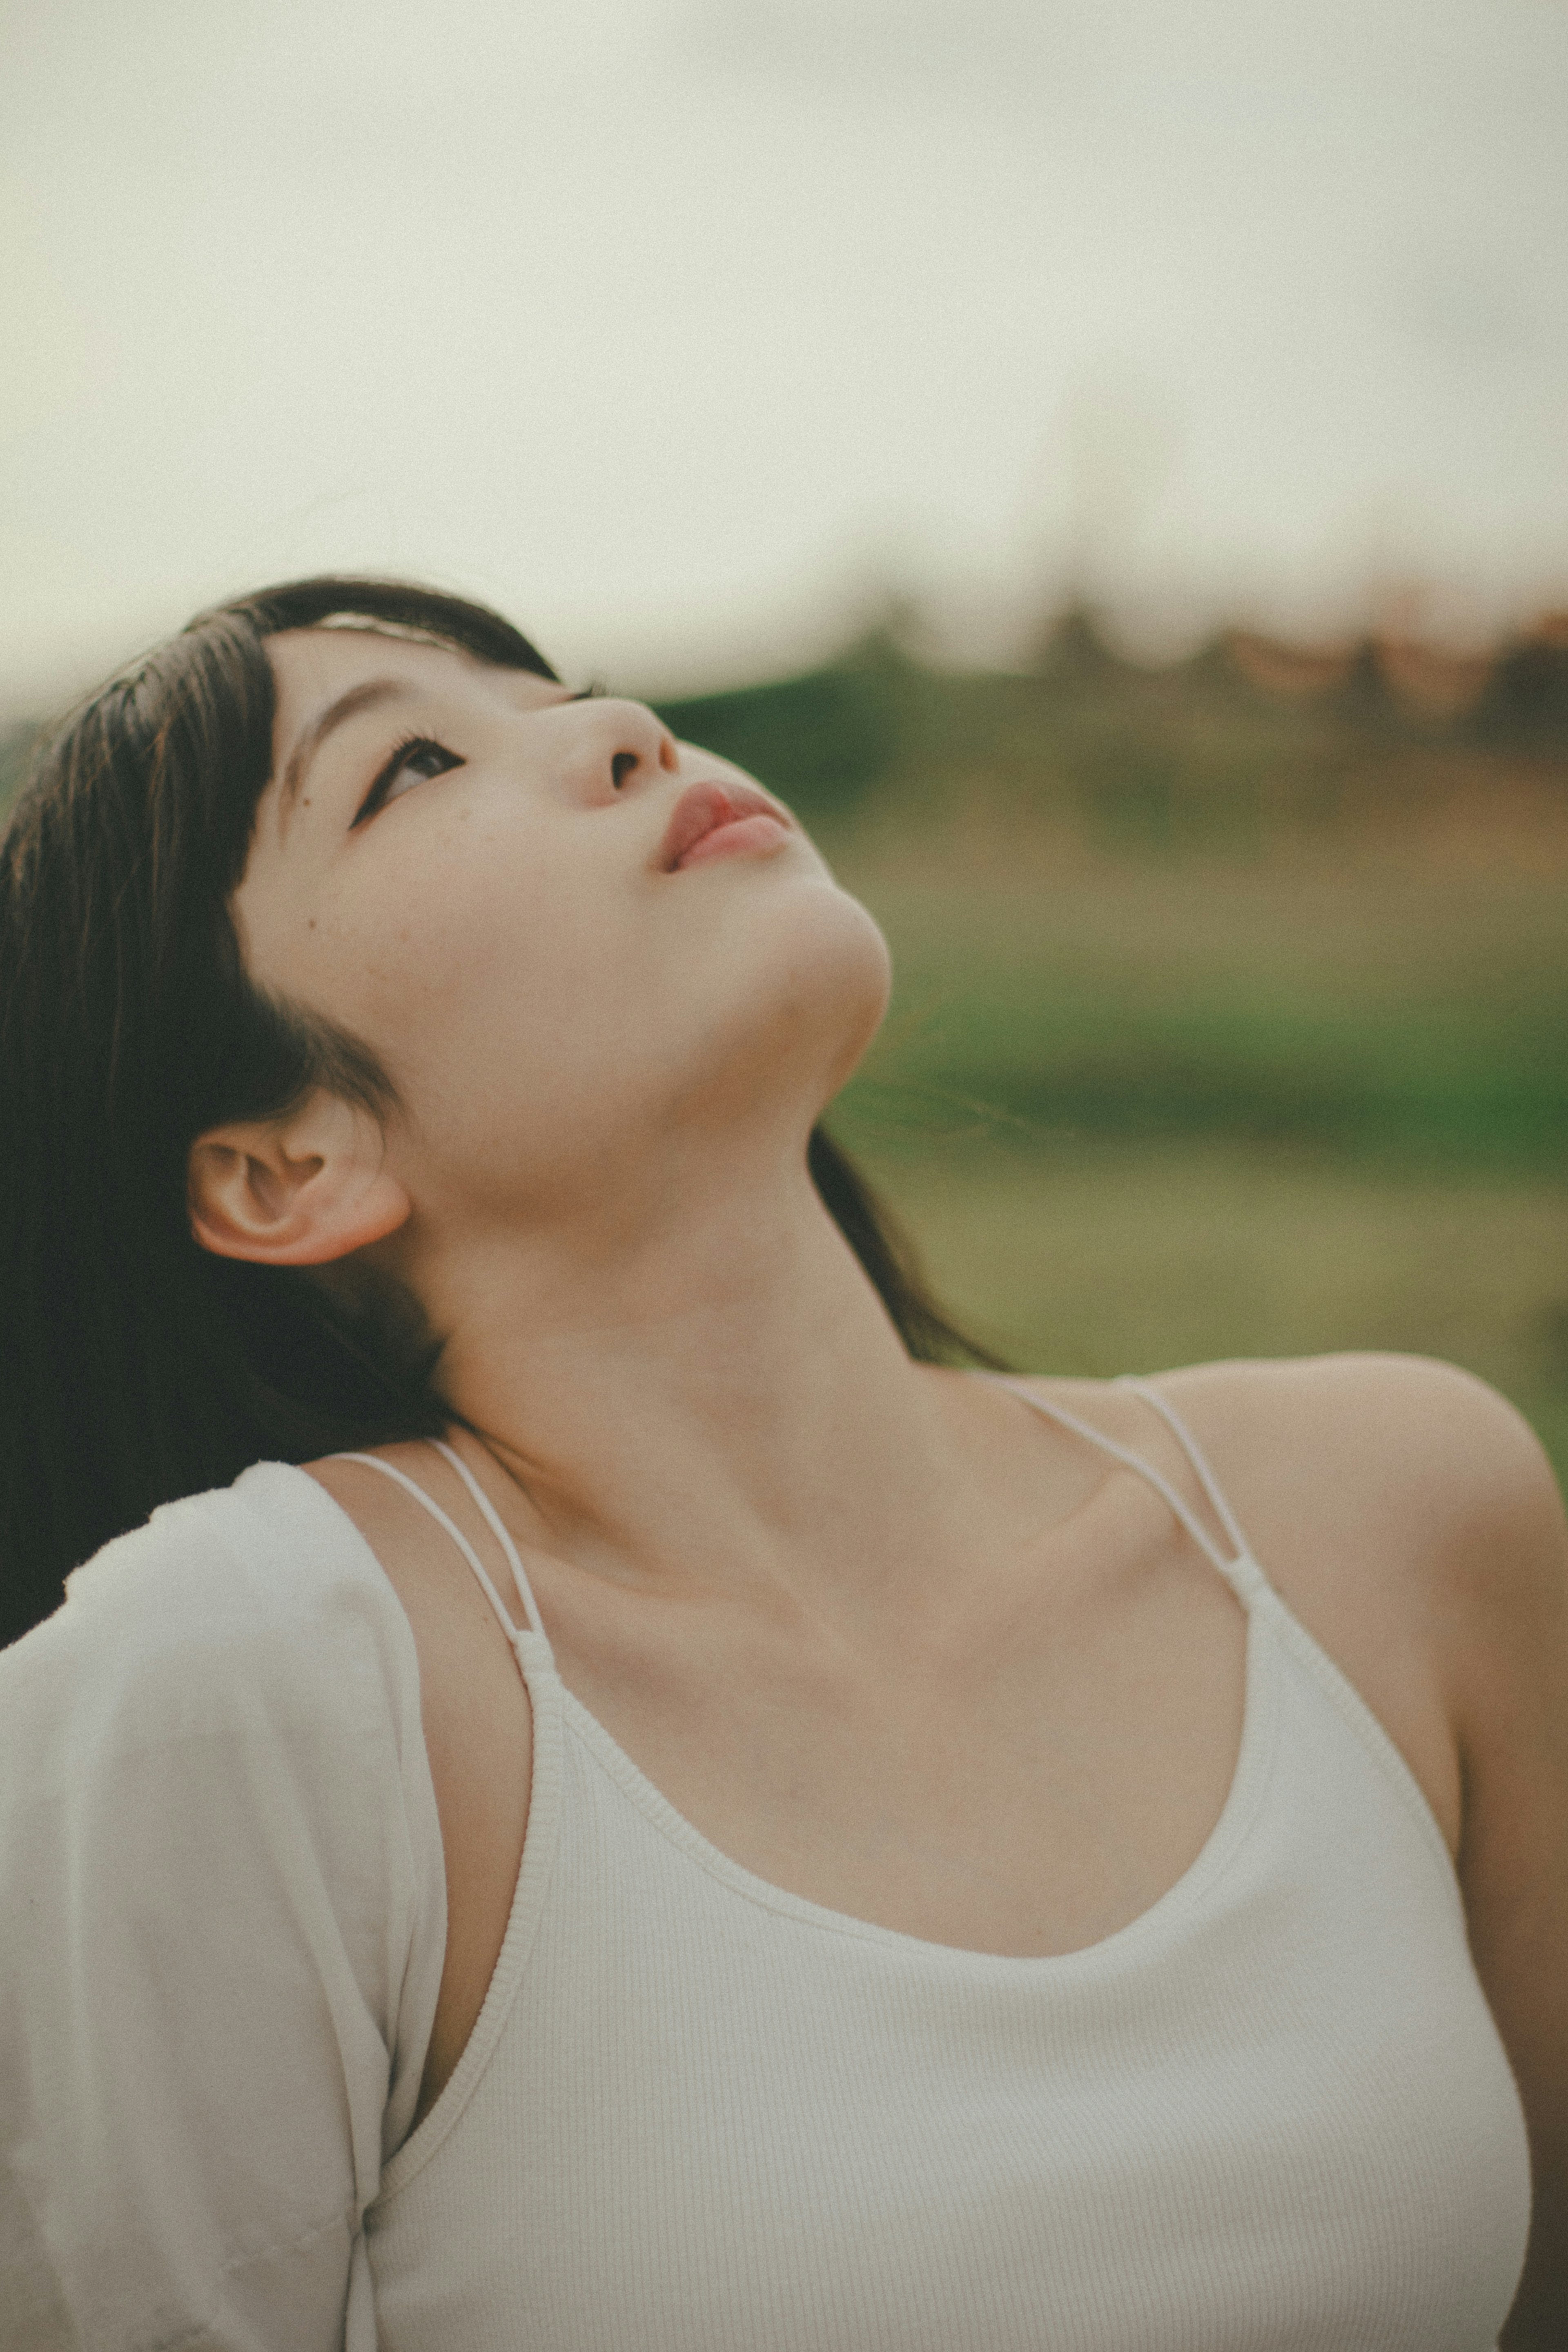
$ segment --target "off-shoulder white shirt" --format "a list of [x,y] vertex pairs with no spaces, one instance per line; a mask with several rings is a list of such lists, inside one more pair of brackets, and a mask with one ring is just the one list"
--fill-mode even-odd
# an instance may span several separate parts
[[5,2352],[371,2352],[377,2335],[360,2221],[414,2114],[444,1959],[446,1908],[440,1830],[421,1724],[415,1646],[396,1594],[350,1522],[314,1480],[286,1465],[258,1465],[227,1489],[169,1505],[74,1573],[61,1611],[0,1656],[0,2344]]

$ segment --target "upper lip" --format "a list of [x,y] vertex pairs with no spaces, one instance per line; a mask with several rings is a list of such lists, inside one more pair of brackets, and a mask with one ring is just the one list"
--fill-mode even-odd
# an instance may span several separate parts
[[701,782],[689,786],[677,800],[658,852],[657,864],[660,871],[672,871],[685,854],[706,835],[728,823],[758,814],[768,814],[787,824],[789,821],[784,810],[757,787],[742,781]]

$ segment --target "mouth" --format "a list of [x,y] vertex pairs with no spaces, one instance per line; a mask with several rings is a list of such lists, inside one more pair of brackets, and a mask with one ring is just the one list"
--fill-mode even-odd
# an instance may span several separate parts
[[787,814],[759,789],[741,782],[703,782],[688,787],[676,803],[656,858],[657,870],[672,873],[708,856],[744,850],[769,851],[781,845],[792,827]]

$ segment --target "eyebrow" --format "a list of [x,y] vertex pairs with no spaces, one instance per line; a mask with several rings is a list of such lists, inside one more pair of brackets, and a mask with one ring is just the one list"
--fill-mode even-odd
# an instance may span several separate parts
[[[415,698],[421,689],[403,678],[386,677],[361,681],[340,695],[301,731],[285,765],[280,781],[280,825],[285,831],[309,764],[329,733],[365,710],[396,698]],[[563,698],[573,702],[596,698],[601,690],[596,684]]]
[[302,784],[307,768],[330,732],[365,710],[393,698],[410,698],[418,690],[402,678],[385,677],[361,681],[336,698],[303,730],[291,751],[282,774],[280,788],[280,813],[285,824]]

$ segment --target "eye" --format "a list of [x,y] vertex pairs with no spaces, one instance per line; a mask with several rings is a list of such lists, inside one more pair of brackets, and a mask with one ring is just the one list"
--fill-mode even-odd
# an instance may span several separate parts
[[413,737],[400,744],[379,772],[351,824],[355,827],[368,820],[390,801],[406,792],[413,783],[465,765],[463,759],[432,738]]

